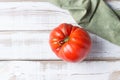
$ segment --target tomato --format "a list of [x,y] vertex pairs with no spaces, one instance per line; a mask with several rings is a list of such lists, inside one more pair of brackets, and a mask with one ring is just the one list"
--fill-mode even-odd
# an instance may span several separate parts
[[71,62],[76,62],[81,61],[86,57],[89,52],[91,48],[91,39],[89,35],[84,29],[77,26],[74,26],[70,24],[64,23],[61,24],[57,27],[51,31],[49,39],[49,43],[52,50],[57,56],[63,60]]

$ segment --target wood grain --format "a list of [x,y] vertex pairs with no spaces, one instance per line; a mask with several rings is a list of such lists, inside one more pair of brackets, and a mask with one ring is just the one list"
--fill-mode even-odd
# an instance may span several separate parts
[[[54,60],[59,60],[56,56],[51,50],[49,44],[49,35],[50,31],[41,31],[37,30],[39,31],[6,31],[0,32],[0,48],[1,48],[0,52],[3,52],[1,53],[0,54],[0,60],[7,60],[5,59],[10,60],[8,59],[17,60],[51,60],[49,59]],[[105,40],[93,34],[91,34],[92,41],[93,45],[92,46],[91,53],[88,55],[87,60],[89,59],[90,60],[112,60],[116,59],[115,60],[120,58],[120,53],[119,55],[120,50],[120,47],[108,42],[108,41]]]
[[[50,30],[52,29],[59,24],[65,22],[69,23],[73,23],[74,25],[75,21],[72,18],[72,16],[70,16],[69,12],[65,10],[63,10],[47,2],[0,2],[0,30]],[[66,17],[66,19],[63,18]]]
[[81,63],[68,63],[60,61],[45,61],[37,62],[31,61],[33,62],[27,61],[2,61],[4,62],[0,62],[0,78],[3,80],[74,80],[72,79],[77,80],[119,80],[120,76],[120,61],[111,62],[103,61],[95,61],[89,62],[91,61],[85,61]]
[[[47,2],[0,2],[0,45],[0,60],[59,60],[51,50],[49,46],[48,39],[49,41],[49,34],[51,30],[59,24],[64,22],[69,23],[73,23],[71,24],[77,25],[76,23],[68,11],[66,10],[61,9]],[[92,49],[86,60],[119,60],[120,58],[120,47],[113,44],[93,34],[91,34],[92,39],[93,43]],[[114,4],[117,3],[115,4],[120,4],[120,2],[115,2],[114,0]],[[112,3],[113,7],[114,6],[113,3]],[[118,5],[117,6],[118,9]]]
[[[50,31],[59,24],[63,22],[71,23],[75,25],[77,25],[68,11],[59,8],[47,2],[40,2],[38,1],[40,0],[34,0],[39,2],[35,2],[32,0],[1,0],[0,1],[4,1],[0,3],[0,61],[0,79],[3,80],[120,80],[120,47],[109,42],[95,35],[90,33],[91,38],[93,43],[91,52],[88,56],[86,60],[86,61],[75,63],[70,63],[62,61],[56,57],[52,51],[51,50],[48,43],[49,35]],[[113,1],[115,0],[107,0],[108,2],[107,3],[115,9],[120,9],[120,4],[119,0]],[[10,1],[19,1],[17,2],[8,2]],[[21,2],[23,1],[30,1],[28,2]]]
[[[0,30],[51,30],[56,26],[61,23],[65,22],[67,23],[71,23],[77,25],[76,23],[68,11],[66,10],[61,9],[55,6],[54,5],[47,2],[0,2]],[[116,9],[120,9],[120,2],[116,1],[112,1],[112,3],[110,0],[109,5]]]

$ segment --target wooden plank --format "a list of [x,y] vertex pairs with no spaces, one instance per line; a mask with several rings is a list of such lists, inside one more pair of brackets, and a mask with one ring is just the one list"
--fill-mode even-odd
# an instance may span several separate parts
[[[50,60],[48,59],[55,60],[59,60],[56,56],[51,50],[49,44],[49,37],[50,31],[41,31],[37,30],[39,31],[6,31],[0,32],[0,60],[4,60],[8,59],[7,60],[11,59],[20,60]],[[120,49],[120,47],[108,42],[108,41],[105,40],[99,37],[92,34],[91,33],[92,43],[93,43],[91,51],[87,58],[88,61],[88,59],[93,60],[107,60],[116,59],[120,59],[120,53],[119,55]]]
[[[50,30],[56,26],[61,23],[71,23],[75,24],[75,22],[72,17],[73,16],[70,16],[69,12],[66,10],[61,9],[47,2],[0,2],[0,30]],[[65,18],[67,19],[64,19]]]
[[39,62],[21,61],[2,61],[4,62],[0,62],[0,78],[3,80],[119,80],[120,78],[120,61],[111,62],[103,61],[95,61],[89,62],[91,61],[87,61],[80,63],[68,63],[60,61],[43,61]]
[[[54,5],[47,2],[0,2],[0,30],[50,30],[54,28],[56,26],[61,23],[71,23],[77,25],[76,23],[70,14],[67,10],[64,10],[59,8]],[[120,9],[120,1],[110,1],[109,4],[110,5],[114,8],[116,9]]]
[[23,32],[15,31],[10,32],[6,31],[8,32],[0,32],[0,58],[1,60],[8,59],[50,59],[52,58],[57,59],[55,55],[51,54],[52,53],[49,47],[48,40],[49,34],[48,36],[49,32],[44,31],[40,32],[42,31],[27,31],[29,32],[24,31],[26,32],[22,31]]

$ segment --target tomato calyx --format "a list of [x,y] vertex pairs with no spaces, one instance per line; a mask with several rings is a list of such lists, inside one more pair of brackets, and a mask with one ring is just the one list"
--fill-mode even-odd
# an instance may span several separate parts
[[63,40],[59,41],[60,46],[61,46],[69,40],[69,37],[64,38]]
[[69,39],[69,37],[66,37],[64,40],[64,42],[67,42]]

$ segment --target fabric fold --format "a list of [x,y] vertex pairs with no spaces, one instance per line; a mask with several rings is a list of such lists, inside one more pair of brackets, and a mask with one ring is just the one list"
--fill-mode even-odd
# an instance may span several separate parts
[[114,10],[109,7],[104,1],[105,0],[50,0],[52,3],[64,9],[66,9],[70,12],[74,19],[79,25],[83,27],[90,32],[95,34],[115,44],[120,45],[120,35],[119,37],[120,33],[120,10]]

